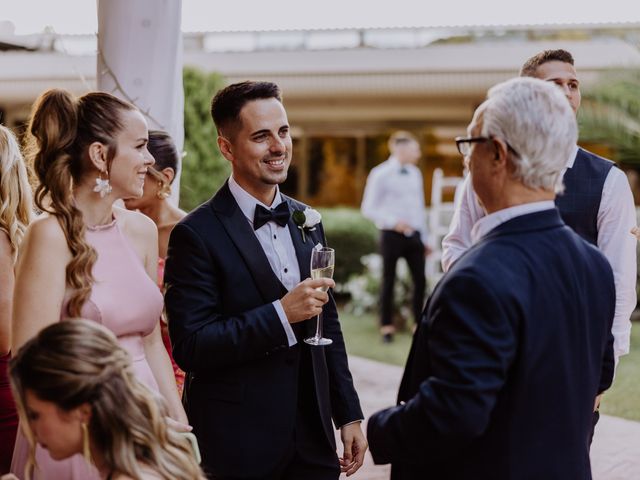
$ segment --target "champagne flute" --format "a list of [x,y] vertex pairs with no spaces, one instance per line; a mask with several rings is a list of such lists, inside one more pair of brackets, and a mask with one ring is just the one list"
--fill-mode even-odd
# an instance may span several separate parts
[[[312,279],[327,278],[332,278],[333,276],[335,261],[335,253],[334,249],[318,245],[312,250],[310,267]],[[323,346],[332,344],[332,340],[327,338],[323,338],[322,333],[322,312],[317,317],[317,321],[316,332],[314,336],[309,338],[303,339],[305,343],[315,346]],[[327,291],[329,287],[319,287],[319,290]]]

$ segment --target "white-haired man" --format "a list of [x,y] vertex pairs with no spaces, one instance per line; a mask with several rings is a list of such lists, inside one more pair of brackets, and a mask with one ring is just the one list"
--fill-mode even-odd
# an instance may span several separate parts
[[[626,175],[610,161],[575,145],[567,157],[563,169],[564,193],[555,200],[564,222],[591,243],[597,246],[605,255],[613,268],[616,287],[616,309],[612,330],[615,339],[614,352],[616,364],[620,356],[629,353],[631,324],[630,317],[636,305],[636,239],[628,232],[637,224],[633,197]],[[564,49],[542,51],[528,59],[521,68],[520,75],[524,77],[533,77],[556,84],[566,96],[573,111],[577,114],[581,101],[580,84],[576,72],[572,55]],[[478,202],[467,178],[459,197],[461,201],[457,207],[448,233],[443,240],[442,266],[446,272],[451,266],[472,244],[471,236],[472,226],[486,213]]]
[[604,255],[565,225],[554,203],[555,194],[562,188],[561,173],[578,137],[575,116],[559,90],[543,80],[519,78],[492,87],[485,102],[476,111],[466,136],[455,140],[470,169],[472,187],[488,214],[472,227],[473,246],[453,266],[434,289],[414,338],[398,397],[399,405],[373,415],[368,423],[369,448],[376,463],[393,463],[392,480],[435,478],[485,480],[591,478],[588,445],[595,396],[610,385],[613,375],[613,337],[610,330],[615,304],[613,273]]

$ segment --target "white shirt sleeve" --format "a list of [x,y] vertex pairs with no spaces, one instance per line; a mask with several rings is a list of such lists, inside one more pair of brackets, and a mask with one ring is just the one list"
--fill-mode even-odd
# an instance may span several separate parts
[[374,168],[369,174],[366,182],[361,205],[361,211],[364,217],[370,220],[380,229],[393,229],[396,223],[395,219],[391,218],[384,214],[384,209],[382,209],[380,203],[383,197],[383,184],[382,171],[378,168]]
[[629,232],[636,224],[636,215],[633,197],[626,175],[616,167],[612,167],[604,183],[601,202],[597,218],[598,237],[597,244],[599,248],[609,261],[613,271],[616,294],[616,304],[612,330],[614,338],[614,355],[617,363],[619,357],[629,352],[631,324],[630,317],[637,303],[636,290],[636,249],[637,239]]
[[280,300],[277,300],[272,303],[276,311],[284,329],[288,340],[289,347],[290,347],[298,343],[295,335],[282,306]]
[[448,271],[456,260],[472,245],[471,236],[471,231],[474,224],[485,215],[485,214],[476,197],[470,182],[470,175],[467,175],[463,183],[461,192],[459,197],[461,201],[456,206],[452,220],[447,234],[442,241],[442,267],[444,272]]

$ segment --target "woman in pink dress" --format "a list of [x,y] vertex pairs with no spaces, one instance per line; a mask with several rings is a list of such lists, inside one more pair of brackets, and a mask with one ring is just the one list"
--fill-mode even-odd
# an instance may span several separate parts
[[[76,317],[85,317],[104,325],[115,333],[121,345],[132,355],[136,377],[159,394],[165,401],[171,418],[186,429],[187,419],[179,398],[170,361],[162,341],[159,321],[162,308],[162,298],[155,284],[157,261],[157,231],[153,222],[143,215],[113,206],[118,199],[142,196],[147,169],[155,162],[147,150],[148,134],[146,121],[137,108],[106,93],[93,92],[76,99],[64,90],[48,90],[36,101],[29,127],[30,154],[39,183],[35,193],[35,203],[45,214],[30,224],[21,247],[16,268],[16,293],[14,300],[12,350],[16,351],[43,328],[56,322]],[[60,462],[51,459],[46,451],[39,448],[35,455],[39,466],[35,479],[96,479],[97,472],[79,456]],[[29,448],[25,438],[18,435],[11,471],[22,476]]]
[[[153,220],[158,229],[158,243],[159,253],[157,282],[160,289],[163,288],[164,263],[167,253],[170,232],[177,223],[187,214],[168,200],[171,194],[171,185],[175,177],[178,165],[179,155],[172,138],[165,132],[152,129],[149,133],[148,149],[155,160],[154,166],[148,168],[143,195],[139,198],[125,199],[125,205],[129,210],[138,210]],[[171,346],[166,322],[162,321],[162,337],[171,358],[177,385],[181,394],[185,375],[173,360],[171,353]]]
[[28,182],[26,168],[15,137],[10,130],[0,125],[0,447],[0,475],[9,471],[18,423],[17,414],[10,389],[6,370],[8,361],[11,338],[10,331],[14,276],[14,266],[18,248],[31,217],[32,211],[31,189]]

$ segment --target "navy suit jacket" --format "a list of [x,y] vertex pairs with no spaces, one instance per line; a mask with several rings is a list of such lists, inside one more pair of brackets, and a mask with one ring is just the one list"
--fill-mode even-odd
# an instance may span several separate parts
[[605,257],[563,223],[556,209],[516,217],[493,230],[458,260],[435,288],[416,331],[400,389],[398,406],[375,414],[368,422],[369,447],[376,463],[393,463],[392,479],[458,479],[517,480],[590,479],[589,444],[595,395],[610,386],[613,375],[613,337],[610,330],[616,303],[612,271]]
[[[165,299],[174,358],[179,366],[189,373],[183,400],[201,450],[205,469],[216,476],[248,477],[261,478],[281,461],[293,439],[299,396],[300,368],[311,370],[302,374],[302,378],[309,379],[310,391],[303,397],[317,400],[317,428],[335,450],[335,439],[330,419],[338,426],[363,418],[348,366],[344,343],[333,298],[325,305],[323,312],[324,335],[334,341],[330,347],[310,347],[301,341],[315,332],[315,320],[309,320],[293,326],[299,343],[290,348],[283,328],[272,302],[283,297],[286,290],[274,273],[254,232],[225,183],[213,198],[193,211],[178,224],[171,233],[165,271]],[[290,219],[289,226],[299,264],[301,279],[309,277],[311,249],[319,242],[326,245],[321,224],[307,235],[307,242],[303,243],[300,231]],[[291,211],[304,209],[305,205],[285,196]]]

